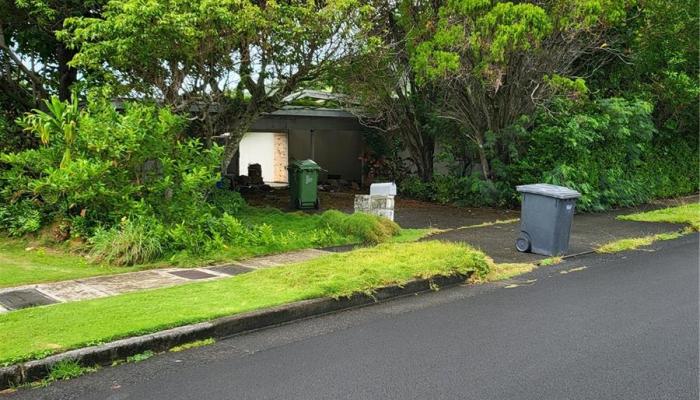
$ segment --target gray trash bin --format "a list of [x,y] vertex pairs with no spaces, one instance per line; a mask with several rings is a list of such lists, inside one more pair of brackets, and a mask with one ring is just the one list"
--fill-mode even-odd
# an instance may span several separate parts
[[517,191],[523,194],[521,213],[521,225],[519,237],[516,241],[516,250],[523,252],[530,252],[543,255],[551,256],[564,254],[568,248],[570,232],[576,201],[581,195],[579,192],[565,187],[547,184],[532,184],[516,186]]

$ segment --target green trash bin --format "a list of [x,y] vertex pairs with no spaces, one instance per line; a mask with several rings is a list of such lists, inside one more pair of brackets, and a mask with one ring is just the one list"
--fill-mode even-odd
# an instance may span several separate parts
[[321,167],[312,160],[309,159],[305,160],[296,160],[289,165],[289,180],[291,200],[292,207],[299,209],[306,209],[311,208],[320,209],[320,204],[317,191],[318,179],[318,175]]

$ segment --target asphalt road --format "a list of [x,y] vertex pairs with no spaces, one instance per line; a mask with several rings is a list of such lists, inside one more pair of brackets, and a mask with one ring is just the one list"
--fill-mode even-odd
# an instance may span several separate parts
[[698,399],[698,234],[658,245],[654,250],[637,251],[608,256],[589,255],[554,267],[545,267],[510,282],[477,286],[463,286],[353,310],[223,340],[206,347],[183,352],[163,354],[142,362],[109,368],[73,380],[60,382],[43,389],[21,390],[9,398],[78,399],[436,399]]

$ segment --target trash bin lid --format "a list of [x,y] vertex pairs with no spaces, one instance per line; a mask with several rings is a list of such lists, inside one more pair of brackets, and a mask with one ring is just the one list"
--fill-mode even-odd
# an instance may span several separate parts
[[370,186],[370,195],[384,195],[395,196],[397,193],[397,188],[395,182],[387,182],[385,183],[372,183]]
[[291,170],[291,168],[303,170],[321,170],[321,167],[311,159],[306,159],[308,160],[296,160],[291,163],[289,167]]
[[517,191],[523,193],[529,193],[560,199],[575,199],[580,197],[582,194],[575,190],[566,187],[548,184],[540,183],[538,184],[520,185],[516,186]]

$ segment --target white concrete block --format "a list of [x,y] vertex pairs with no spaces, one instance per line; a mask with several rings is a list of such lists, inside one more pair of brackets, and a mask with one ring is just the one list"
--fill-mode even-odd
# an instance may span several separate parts
[[371,211],[371,213],[388,219],[392,221],[394,220],[394,210],[382,209],[376,209]]

